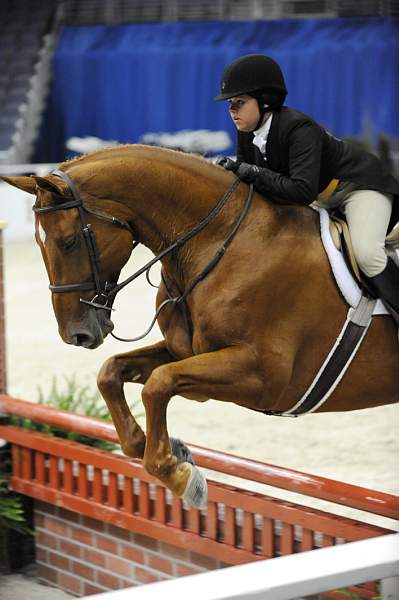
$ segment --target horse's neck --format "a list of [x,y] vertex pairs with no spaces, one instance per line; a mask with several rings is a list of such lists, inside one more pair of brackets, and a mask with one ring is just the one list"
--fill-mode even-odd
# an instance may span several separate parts
[[[194,157],[159,152],[159,156],[154,150],[155,161],[151,152],[140,161],[133,161],[132,167],[123,173],[123,185],[124,201],[131,211],[133,226],[139,235],[140,241],[156,253],[168,246],[180,236],[186,233],[203,219],[215,205],[231,183],[230,178],[224,183],[224,172],[217,172],[209,165]],[[214,227],[211,223],[207,232],[209,235]],[[222,181],[218,180],[218,175],[222,175]]]

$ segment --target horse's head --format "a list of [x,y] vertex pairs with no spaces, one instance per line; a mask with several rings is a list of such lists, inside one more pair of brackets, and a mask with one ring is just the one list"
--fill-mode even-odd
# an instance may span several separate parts
[[[132,233],[127,222],[128,216],[126,207],[115,201],[101,200],[101,209],[95,198],[81,190],[82,205],[79,206],[67,182],[53,174],[45,177],[0,177],[6,182],[36,196],[36,201],[33,209],[35,213],[35,237],[41,251],[49,279],[53,306],[61,337],[67,343],[92,349],[98,347],[113,328],[109,310],[100,308],[98,304],[104,304],[104,299],[99,297],[99,290],[109,289],[117,282],[121,269],[128,259],[132,250]],[[86,304],[95,298],[97,307]]]

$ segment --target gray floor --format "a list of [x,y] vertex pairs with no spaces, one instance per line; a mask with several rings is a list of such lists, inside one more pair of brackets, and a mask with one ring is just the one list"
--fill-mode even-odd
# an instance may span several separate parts
[[45,585],[39,583],[34,575],[13,574],[9,575],[0,576],[0,600],[66,600],[74,597],[65,592],[56,588]]

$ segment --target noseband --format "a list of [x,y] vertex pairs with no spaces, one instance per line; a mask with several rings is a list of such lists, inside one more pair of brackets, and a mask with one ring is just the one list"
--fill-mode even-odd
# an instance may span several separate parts
[[[51,173],[66,181],[73,196],[73,200],[58,204],[42,207],[33,206],[32,210],[39,214],[74,208],[78,210],[81,226],[89,256],[93,280],[87,282],[67,284],[50,284],[49,288],[52,293],[73,293],[84,291],[95,290],[95,296],[90,300],[80,298],[80,302],[84,303],[96,309],[111,311],[113,302],[118,292],[138,277],[145,272],[149,282],[149,272],[152,266],[167,255],[181,247],[210,223],[218,214],[241,182],[240,178],[237,178],[216,205],[203,220],[161,252],[132,275],[119,284],[106,282],[102,287],[101,283],[99,254],[91,224],[87,222],[86,214],[92,214],[97,217],[129,231],[134,239],[134,232],[129,224],[105,213],[95,211],[84,206],[77,186],[73,179],[63,171],[56,170]],[[136,338],[127,339],[118,337],[111,333],[115,338],[121,341],[136,341],[146,336],[151,330],[160,312],[168,303],[183,304],[196,285],[210,273],[222,257],[238,231],[249,209],[253,194],[253,186],[251,183],[245,203],[239,216],[230,233],[209,263],[187,288],[184,293],[177,297],[170,297],[161,303],[149,328],[144,334]],[[132,250],[138,245],[139,241],[135,240],[133,244]]]

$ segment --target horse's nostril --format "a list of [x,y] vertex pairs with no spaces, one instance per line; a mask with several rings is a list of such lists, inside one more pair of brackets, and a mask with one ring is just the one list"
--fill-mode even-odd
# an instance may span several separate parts
[[84,333],[80,333],[73,336],[72,337],[72,344],[76,346],[85,346],[89,345],[92,341],[92,337],[89,335]]

